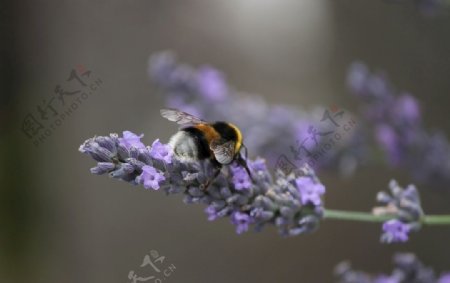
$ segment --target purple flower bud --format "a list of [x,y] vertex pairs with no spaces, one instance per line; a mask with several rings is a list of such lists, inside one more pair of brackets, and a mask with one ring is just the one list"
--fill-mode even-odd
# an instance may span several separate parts
[[139,155],[139,149],[133,146],[132,145],[129,149],[129,154],[130,158],[137,159]]
[[200,197],[204,195],[204,192],[200,189],[196,187],[190,187],[188,190],[188,192],[191,196],[196,197]]
[[263,209],[260,207],[256,207],[250,212],[250,216],[257,221],[266,221],[270,220],[273,216],[275,214],[271,211],[268,211]]
[[141,172],[142,169],[146,164],[134,158],[127,158],[126,160],[128,163],[128,165],[132,166],[134,169],[140,172]]
[[120,160],[124,160],[130,157],[130,153],[128,149],[125,145],[119,143],[117,146],[117,153],[118,157]]
[[96,167],[91,168],[90,170],[92,174],[101,175],[107,173],[115,168],[115,164],[114,164],[110,162],[99,162]]
[[111,134],[111,137],[107,137],[99,136],[101,137],[96,137],[95,140],[100,146],[105,148],[109,151],[113,153],[117,152],[116,151],[115,139],[117,139],[117,135],[113,134]]
[[121,179],[125,181],[131,181],[135,179],[134,173],[134,169],[132,165],[125,163],[120,164],[115,170],[110,172],[110,176],[113,178]]
[[113,153],[109,151],[109,150],[105,148],[100,146],[95,140],[95,138],[94,138],[86,140],[81,146],[80,145],[79,151],[83,153],[85,153],[89,155],[95,160],[99,162],[107,162],[111,161],[111,157],[113,156]]
[[221,195],[225,198],[229,198],[232,194],[229,188],[227,187],[221,187],[220,190]]
[[199,70],[197,75],[198,79],[198,85],[200,93],[208,100],[216,102],[223,100],[226,97],[228,90],[227,86],[222,74],[217,70],[213,68],[209,67],[204,67]]
[[296,212],[289,207],[284,206],[280,208],[280,214],[285,217],[289,218],[293,218],[293,217],[295,213]]
[[124,163],[120,165],[122,166],[121,167],[124,171],[125,172],[129,174],[134,172],[135,170],[135,166],[131,165],[133,164]]
[[148,148],[141,148],[139,149],[138,160],[139,160],[148,165],[152,165],[152,161],[150,153]]

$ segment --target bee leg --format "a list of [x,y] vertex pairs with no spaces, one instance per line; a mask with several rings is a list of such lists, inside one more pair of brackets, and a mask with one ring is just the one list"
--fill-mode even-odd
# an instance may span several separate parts
[[202,185],[202,190],[205,191],[206,191],[213,181],[217,178],[220,173],[222,168],[222,164],[221,164],[217,162],[213,162],[213,164],[215,168],[216,171],[214,173],[212,177],[207,180],[205,184]]
[[237,161],[239,165],[243,166],[250,178],[254,183],[254,181],[253,177],[249,169],[246,161],[241,155],[240,153],[237,158]]

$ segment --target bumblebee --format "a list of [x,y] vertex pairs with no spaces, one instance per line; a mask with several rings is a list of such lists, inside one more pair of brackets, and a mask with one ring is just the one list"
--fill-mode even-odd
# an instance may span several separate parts
[[[215,171],[212,177],[203,186],[205,191],[219,174],[223,165],[227,165],[235,161],[240,165],[244,167],[250,178],[253,180],[252,176],[246,162],[247,154],[247,150],[243,142],[243,137],[241,132],[238,127],[230,123],[221,121],[210,123],[205,121],[190,114],[174,109],[161,109],[160,112],[162,116],[170,121],[178,123],[181,127],[178,132],[171,137],[169,143],[173,150],[175,155],[180,161],[187,162],[192,162],[209,159],[214,167]],[[245,148],[245,160],[240,152],[242,148]]]

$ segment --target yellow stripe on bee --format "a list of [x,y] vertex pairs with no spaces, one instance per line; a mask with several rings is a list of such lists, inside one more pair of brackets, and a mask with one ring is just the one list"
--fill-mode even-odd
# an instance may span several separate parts
[[238,153],[241,147],[243,138],[242,139],[242,134],[239,128],[233,124],[229,123],[228,124],[229,126],[235,130],[237,137],[235,147],[235,153]]

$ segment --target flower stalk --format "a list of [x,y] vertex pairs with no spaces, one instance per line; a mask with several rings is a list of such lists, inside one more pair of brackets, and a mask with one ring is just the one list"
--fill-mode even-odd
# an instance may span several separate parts
[[97,136],[87,140],[81,145],[79,150],[97,161],[97,165],[91,169],[91,173],[98,175],[106,174],[114,178],[136,185],[142,185],[145,189],[164,190],[168,195],[183,194],[185,203],[200,203],[206,205],[205,212],[209,221],[228,216],[239,235],[251,229],[261,231],[265,226],[274,225],[282,236],[294,236],[316,231],[322,219],[382,223],[381,241],[387,243],[406,242],[411,232],[419,231],[423,225],[450,225],[450,215],[426,215],[422,208],[418,189],[413,185],[402,187],[394,180],[390,182],[388,191],[381,191],[376,195],[379,206],[375,207],[371,213],[367,212],[348,211],[325,209],[323,199],[326,189],[315,174],[314,170],[306,164],[295,171],[288,174],[279,169],[272,174],[268,169],[263,159],[246,160],[253,178],[238,164],[232,164],[223,168],[222,172],[206,191],[201,188],[214,173],[212,165],[207,161],[187,163],[177,159],[169,145],[161,143],[158,138],[151,146],[146,146],[139,140],[144,136],[125,131],[122,136],[111,134],[107,136]]
[[[396,216],[390,216],[386,215],[386,216],[375,215],[371,213],[366,212],[348,211],[328,209],[325,209],[324,214],[324,219],[337,220],[349,221],[370,222],[374,222],[379,223],[387,221],[392,219],[396,219]],[[429,225],[450,225],[450,215],[427,215],[422,217],[422,224]]]

